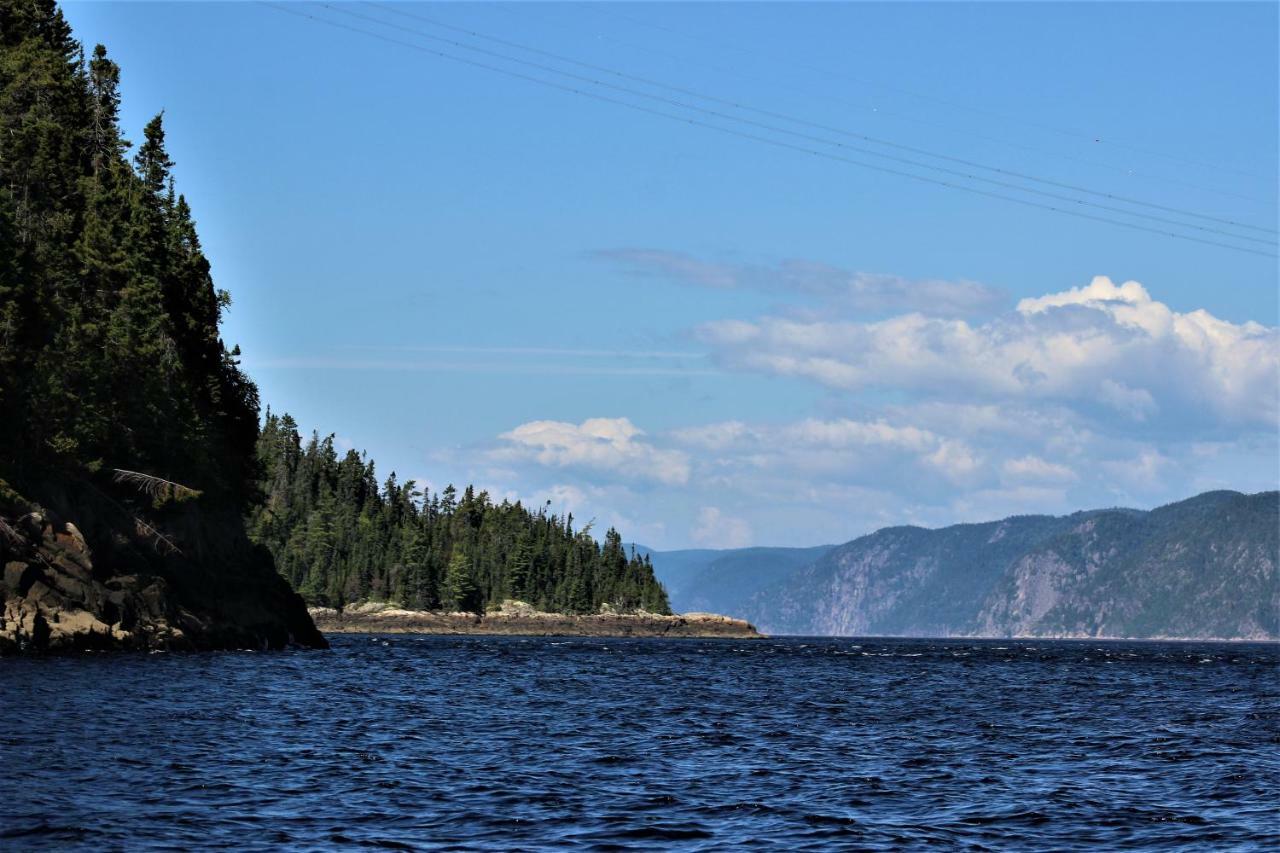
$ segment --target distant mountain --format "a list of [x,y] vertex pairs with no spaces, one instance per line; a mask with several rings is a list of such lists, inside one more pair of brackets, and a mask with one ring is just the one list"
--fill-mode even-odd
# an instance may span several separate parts
[[628,544],[624,546],[628,551],[634,549],[637,556],[650,558],[653,565],[655,576],[666,589],[673,611],[679,613],[684,611],[676,603],[681,590],[701,571],[718,557],[730,552],[708,549],[691,549],[668,551],[657,551],[646,546],[638,544]]
[[656,551],[636,544],[637,555],[650,557],[655,575],[665,588],[673,611],[679,613],[701,611],[732,615],[744,612],[761,590],[786,580],[795,571],[810,564],[835,546],[828,545],[805,548],[762,547],[723,550],[697,549],[670,551]]
[[[818,635],[1169,637],[1280,639],[1280,493],[1243,494],[1219,490],[1150,511],[1112,509],[1081,512],[1065,517],[1019,516],[982,524],[964,524],[933,530],[911,527],[887,528],[835,548],[755,594],[742,609],[727,609],[770,633]],[[660,559],[655,558],[655,570],[661,578]]]

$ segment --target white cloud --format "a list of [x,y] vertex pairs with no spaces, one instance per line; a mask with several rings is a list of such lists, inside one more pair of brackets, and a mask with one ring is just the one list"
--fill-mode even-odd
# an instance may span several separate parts
[[1104,379],[1098,386],[1098,399],[1134,421],[1144,421],[1159,409],[1149,390],[1131,388],[1123,383],[1110,379]]
[[1068,466],[1050,462],[1031,454],[1005,460],[1002,466],[1002,472],[1007,479],[1018,481],[1057,483],[1073,482],[1079,479],[1077,474]]
[[560,515],[571,513],[581,515],[583,511],[589,511],[588,496],[582,488],[571,484],[556,483],[544,489],[537,490],[532,497],[530,505],[535,510],[541,507],[546,507],[553,513]]
[[1142,422],[1161,414],[1185,427],[1213,428],[1224,425],[1275,426],[1280,409],[1280,330],[1253,322],[1234,324],[1199,310],[1181,314],[1156,301],[1136,281],[1117,285],[1100,276],[1085,287],[1021,301],[1015,310],[980,324],[909,313],[874,322],[844,321],[804,321],[770,316],[751,322],[735,320],[707,323],[698,330],[699,337],[714,348],[721,364],[741,370],[807,378],[841,391],[880,388],[936,399],[976,398],[988,401],[1057,401],[1083,411],[1101,406],[1121,412],[1129,421]]
[[833,448],[841,448],[871,446],[885,446],[911,451],[920,451],[933,447],[939,443],[938,437],[928,431],[910,425],[894,426],[883,420],[863,421],[849,419],[829,420],[807,419],[798,423],[787,426],[782,432],[782,439],[802,444]]
[[[1277,430],[1280,330],[1256,323],[1231,323],[1202,311],[1178,312],[1157,301],[1139,284],[1099,278],[1082,287],[1024,300],[1005,313],[982,322],[905,313],[875,321],[843,319],[834,309],[822,320],[774,316],[709,324],[699,331],[721,364],[740,370],[802,377],[834,391],[821,404],[827,415],[768,422],[739,416],[646,433],[628,418],[596,418],[577,423],[535,420],[507,432],[485,458],[523,481],[526,493],[553,494],[578,517],[617,521],[626,537],[670,547],[839,542],[887,525],[910,523],[934,526],[1033,512],[1062,513],[1098,506],[1154,506],[1211,488],[1274,489],[1280,446]],[[661,502],[653,501],[654,483],[663,485]]]
[[913,470],[912,476],[933,472],[955,481],[968,479],[980,465],[974,451],[962,441],[948,438],[909,424],[893,424],[885,420],[808,419],[779,425],[748,425],[739,421],[720,422],[671,431],[668,438],[687,450],[699,469],[699,478],[714,480],[733,467],[782,472],[802,480],[863,477],[874,478],[876,472]]
[[1125,458],[1104,460],[1100,464],[1101,468],[1106,471],[1115,491],[1120,494],[1152,494],[1161,491],[1166,473],[1174,466],[1173,460],[1153,447],[1142,447],[1135,453]]
[[926,456],[925,460],[939,470],[950,479],[957,482],[964,482],[977,472],[980,466],[980,461],[973,451],[962,442],[953,440],[943,440],[935,451]]
[[696,524],[691,533],[691,540],[700,546],[710,548],[737,548],[749,546],[752,541],[752,533],[750,525],[744,520],[726,515],[719,508],[712,506],[704,506],[699,511]]
[[780,426],[750,426],[740,421],[730,421],[707,424],[673,431],[672,436],[682,443],[710,450],[750,444],[779,443],[794,447],[816,447],[834,449],[863,447],[877,445],[916,450],[930,449],[936,446],[938,438],[927,431],[910,426],[894,426],[883,420],[861,421],[850,419],[821,420],[812,418]]
[[991,312],[1005,303],[1005,295],[993,288],[968,280],[911,279],[895,275],[847,270],[812,260],[786,259],[773,265],[707,261],[682,252],[656,249],[620,248],[593,252],[592,257],[614,263],[633,275],[661,278],[713,289],[746,289],[814,297],[865,313],[878,313],[906,310],[941,316],[966,316]]
[[1117,286],[1106,276],[1097,276],[1091,280],[1089,285],[1041,297],[1025,298],[1018,302],[1017,309],[1020,313],[1039,313],[1051,308],[1074,304],[1097,305],[1109,303],[1123,305],[1137,305],[1150,302],[1149,294],[1142,285],[1134,281],[1129,281]]
[[659,449],[643,439],[644,433],[626,418],[592,418],[577,424],[549,420],[529,422],[501,435],[507,445],[492,452],[493,457],[500,460],[531,459],[542,465],[556,467],[577,467],[615,473],[631,478],[655,480],[666,484],[679,485],[688,482],[690,470],[688,457],[681,451]]
[[[1098,431],[1070,409],[1048,404],[930,403],[882,405],[872,418],[808,418],[779,423],[726,420],[644,435],[631,421],[602,419],[575,424],[537,422],[511,432],[498,452],[525,483],[544,481],[521,492],[533,496],[535,507],[552,497],[555,512],[571,511],[579,520],[598,518],[597,527],[615,524],[628,539],[670,547],[841,542],[883,526],[907,523],[935,526],[1036,512],[1055,513],[1112,505],[1150,506],[1189,496],[1208,488],[1274,489],[1277,439],[1258,435],[1235,440],[1190,441],[1173,438],[1148,439]],[[636,481],[646,479],[667,485],[661,502]],[[674,460],[676,474],[661,478],[656,460]]]

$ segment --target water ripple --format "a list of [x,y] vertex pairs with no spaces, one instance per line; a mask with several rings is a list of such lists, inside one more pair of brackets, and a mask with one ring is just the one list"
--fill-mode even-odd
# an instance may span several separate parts
[[325,653],[94,656],[0,662],[0,849],[291,848],[701,850],[752,848],[891,850],[928,845],[982,849],[1276,849],[1280,844],[1280,648],[1273,645],[826,640],[733,641],[344,636]]

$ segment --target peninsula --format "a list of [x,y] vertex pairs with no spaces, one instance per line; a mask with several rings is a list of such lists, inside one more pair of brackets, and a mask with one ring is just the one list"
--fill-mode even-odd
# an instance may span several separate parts
[[311,608],[310,614],[321,631],[329,633],[394,633],[417,634],[610,637],[647,637],[760,639],[765,637],[745,620],[709,613],[661,614],[642,611],[629,613],[605,612],[586,614],[551,613],[538,610],[522,602],[508,601],[499,608],[483,613],[403,610],[392,606],[370,603],[339,611],[332,608]]

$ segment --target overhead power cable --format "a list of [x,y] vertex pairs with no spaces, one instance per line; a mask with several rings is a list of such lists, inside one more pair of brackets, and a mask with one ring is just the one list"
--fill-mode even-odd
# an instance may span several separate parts
[[[916,168],[922,168],[948,175],[1069,203],[1174,226],[1272,247],[1276,245],[1274,238],[1260,238],[1091,201],[953,169],[832,140],[688,103],[573,73],[537,62],[525,60],[428,33],[344,8],[324,4],[324,8],[434,41],[582,82],[683,109],[815,143],[831,146],[887,160]],[[784,120],[807,124],[811,123],[783,116]],[[714,101],[718,99],[691,93],[696,97]],[[663,84],[646,81],[651,85],[669,88]],[[1206,216],[1202,218],[1214,221],[1225,221]],[[1243,226],[1260,231],[1268,231],[1252,226]],[[929,155],[954,160],[945,155]]]
[[[1014,178],[1124,203],[1273,235],[1279,232],[1273,229],[1256,226],[1234,220],[1145,201],[1121,195],[985,164],[807,120],[783,113],[757,108],[739,101],[722,98],[591,63],[455,25],[403,10],[389,3],[373,3],[372,5],[389,12],[472,37],[518,49],[583,68],[737,109],[911,153],[988,171]],[[416,30],[405,28],[377,18],[359,14],[343,8],[326,4],[326,8],[471,50],[479,49]],[[862,149],[852,149],[875,156],[888,156],[883,153]],[[1227,236],[1236,236],[1229,232],[1212,229],[1205,230]],[[930,164],[918,164],[913,161],[902,161],[927,168],[939,168]],[[1156,219],[1167,224],[1182,224],[1172,220]],[[1115,208],[1103,208],[1116,212],[1129,213]],[[681,104],[684,108],[699,109],[693,106]],[[1194,224],[1186,223],[1187,227],[1198,228]],[[1270,244],[1275,241],[1256,241]]]
[[596,13],[689,39],[701,39],[717,42],[733,50],[749,55],[757,55],[829,76],[837,76],[864,85],[868,85],[929,102],[1035,128],[1063,136],[1089,140],[1094,143],[1107,145],[1184,164],[1257,179],[1262,176],[1245,170],[1187,158],[1181,155],[1148,148],[1102,135],[1028,120],[996,111],[957,102],[905,88],[834,71],[800,61],[782,54],[762,52],[756,49],[741,46],[723,38],[687,33],[675,28],[626,15],[611,8],[612,4],[596,4],[585,7]]
[[[1090,167],[1122,173],[1131,178],[1142,178],[1236,199],[1270,205],[1272,201],[1217,187],[1212,187],[1168,175],[1157,175],[1137,169],[1036,146],[946,123],[884,108],[880,105],[861,104],[836,95],[822,95],[823,99],[851,109],[872,111],[879,118],[887,118],[934,128],[1017,150],[1086,165]],[[762,77],[742,72],[742,70],[696,60],[683,55],[598,32],[594,34],[598,40],[667,59],[696,68],[701,68],[803,95],[814,95],[806,88],[784,81],[776,76]],[[515,5],[491,4],[485,8],[508,14],[528,14],[532,6],[528,3]],[[566,29],[561,21],[542,17],[543,22]]]
[[[881,104],[868,105],[830,94],[817,94],[800,86],[786,82],[775,75],[767,77],[746,73],[739,69],[692,59],[687,56],[597,32],[596,39],[687,65],[782,89],[812,98],[816,97],[842,106],[873,113],[878,118],[887,118],[945,130],[949,133],[970,137],[1005,147],[1121,173],[1130,178],[1140,178],[1274,207],[1274,199],[1268,199],[1165,175],[1158,175],[1125,166],[1014,141],[1008,137],[995,136],[939,121],[884,108]],[[529,15],[532,4],[513,5],[493,4],[485,8],[507,14]],[[566,29],[566,25],[561,21],[539,14],[541,22]],[[592,6],[582,7],[599,11]]]
[[369,30],[262,0],[257,0],[261,4],[279,11],[463,64],[484,69],[551,88],[687,124],[702,127],[733,136],[804,153],[922,182],[1041,209],[1145,232],[1271,258],[1278,257],[1273,253],[1088,213],[988,191],[983,189],[858,160],[726,127],[689,117],[665,112],[588,90],[549,80],[388,36]]

